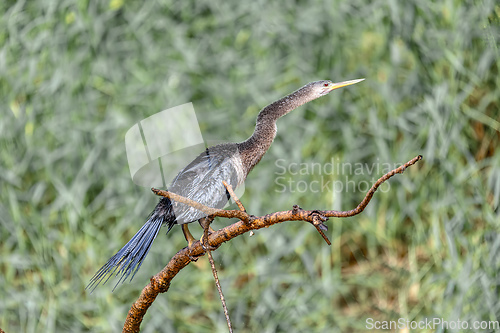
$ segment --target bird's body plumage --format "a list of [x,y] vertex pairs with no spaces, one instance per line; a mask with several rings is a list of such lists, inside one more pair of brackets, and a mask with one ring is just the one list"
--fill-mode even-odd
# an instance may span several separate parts
[[[249,173],[265,154],[275,138],[277,129],[276,120],[301,105],[326,94],[334,89],[359,82],[361,80],[354,80],[335,84],[330,81],[318,81],[310,83],[262,109],[258,116],[255,130],[251,137],[240,143],[225,143],[208,148],[177,174],[167,190],[209,207],[218,208],[223,208],[229,199],[229,194],[221,181],[226,181],[232,188],[236,188],[243,183]],[[168,232],[176,224],[183,224],[193,222],[205,217],[204,213],[190,206],[173,201],[167,198],[162,198],[143,226],[124,247],[115,254],[94,276],[87,287],[93,290],[105,279],[104,283],[113,275],[120,276],[116,285],[125,280],[132,274],[131,280],[139,269],[162,225],[168,225]]]
[[[176,176],[168,190],[173,193],[180,195],[212,208],[223,208],[228,201],[229,196],[225,187],[222,182],[223,179],[235,189],[244,182],[244,171],[236,144],[221,144],[209,148],[199,155]],[[107,276],[106,282],[112,275],[121,276],[117,284],[132,274],[131,280],[139,269],[162,225],[168,226],[167,234],[175,224],[191,223],[207,215],[188,205],[172,201],[168,198],[161,198],[159,202],[143,226],[124,247],[113,256],[95,275],[88,286],[94,289]]]

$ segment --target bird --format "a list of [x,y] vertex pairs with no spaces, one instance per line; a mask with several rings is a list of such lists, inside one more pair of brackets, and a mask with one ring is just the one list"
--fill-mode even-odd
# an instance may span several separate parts
[[[243,183],[251,171],[260,161],[270,147],[276,136],[277,130],[276,123],[278,119],[304,104],[328,94],[333,90],[355,84],[365,79],[358,79],[335,83],[327,79],[309,83],[297,90],[263,108],[258,114],[253,134],[245,141],[238,143],[225,143],[209,147],[178,173],[168,187],[169,191],[190,199],[209,207],[218,208],[223,208],[229,200],[229,194],[223,183],[224,180],[234,189]],[[207,215],[192,207],[164,197],[159,200],[155,208],[151,213],[145,223],[126,245],[107,261],[94,275],[86,288],[93,292],[101,282],[106,283],[113,275],[119,278],[113,290],[130,277],[131,282],[141,266],[162,226],[167,225],[167,234],[175,224],[180,224],[189,247],[194,243],[194,237],[190,234],[187,224],[192,222],[199,221]]]

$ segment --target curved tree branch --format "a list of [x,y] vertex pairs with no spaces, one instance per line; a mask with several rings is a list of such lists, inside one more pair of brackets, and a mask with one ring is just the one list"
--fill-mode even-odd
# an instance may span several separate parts
[[[408,167],[413,165],[423,158],[419,155],[401,166],[389,172],[377,180],[370,189],[361,203],[354,209],[347,211],[323,210],[304,210],[295,205],[292,210],[277,212],[258,217],[250,215],[245,211],[242,205],[238,204],[240,210],[226,210],[211,208],[170,192],[156,189],[151,189],[154,193],[191,206],[202,211],[208,215],[229,218],[238,218],[240,221],[216,231],[211,234],[208,239],[208,244],[214,249],[218,248],[221,244],[251,230],[256,230],[286,221],[305,221],[313,224],[325,240],[330,243],[323,231],[328,228],[322,223],[330,217],[349,217],[361,213],[369,203],[375,192],[381,184],[398,173],[403,173]],[[139,332],[143,317],[159,293],[167,292],[171,282],[178,272],[189,264],[190,258],[203,256],[205,251],[198,240],[192,246],[191,250],[186,247],[177,252],[164,269],[150,279],[150,283],[143,289],[140,296],[133,304],[129,311],[124,325],[123,332]]]

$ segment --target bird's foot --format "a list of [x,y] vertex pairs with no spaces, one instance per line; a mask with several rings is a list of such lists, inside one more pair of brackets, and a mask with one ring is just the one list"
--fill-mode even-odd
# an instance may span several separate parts
[[187,245],[188,253],[187,255],[190,260],[190,261],[195,262],[197,261],[200,256],[200,255],[193,256],[192,254],[193,244],[196,242],[188,242],[188,247]]
[[213,251],[217,249],[219,247],[215,246],[211,246],[209,243],[208,237],[206,238],[205,239],[205,235],[202,235],[201,239],[200,237],[200,243],[204,251]]
[[197,262],[197,261],[199,257],[200,256],[193,256],[189,254],[187,254],[188,257],[191,262]]
[[193,245],[196,241],[196,240],[192,235],[189,230],[187,224],[181,224],[182,230],[185,237],[188,243],[187,249],[188,247],[188,253],[187,255],[189,259],[193,262],[195,262],[199,259],[197,258],[201,255],[194,256],[190,253],[192,253]]

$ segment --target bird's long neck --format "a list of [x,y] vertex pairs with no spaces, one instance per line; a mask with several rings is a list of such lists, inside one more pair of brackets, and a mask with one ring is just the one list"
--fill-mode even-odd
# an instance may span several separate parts
[[271,145],[276,135],[277,130],[276,121],[283,116],[300,106],[308,102],[313,99],[307,93],[308,86],[306,86],[286,96],[262,109],[258,115],[255,130],[251,137],[238,145],[246,173],[247,175],[261,159]]

